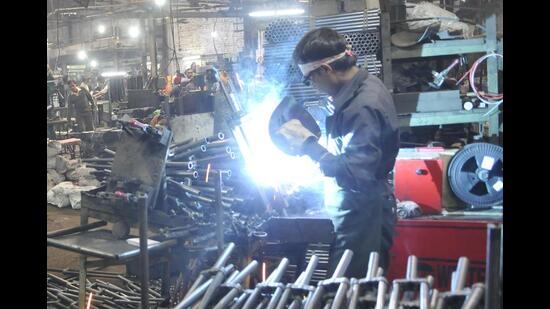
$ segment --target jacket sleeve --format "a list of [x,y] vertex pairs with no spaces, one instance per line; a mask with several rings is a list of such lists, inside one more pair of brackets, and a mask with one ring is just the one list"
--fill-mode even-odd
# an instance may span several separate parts
[[376,171],[381,159],[382,151],[380,148],[380,139],[382,128],[382,123],[378,112],[367,106],[361,106],[358,112],[343,118],[343,134],[345,136],[341,139],[343,151],[338,155],[334,155],[329,152],[315,140],[307,140],[304,144],[302,149],[304,154],[308,155],[314,160],[319,162],[322,172],[329,177],[335,177],[341,186],[358,190],[363,187],[374,186],[379,181],[376,177]]

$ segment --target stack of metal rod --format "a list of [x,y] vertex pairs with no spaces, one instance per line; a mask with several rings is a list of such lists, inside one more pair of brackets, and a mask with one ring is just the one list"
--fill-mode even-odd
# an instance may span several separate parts
[[[126,277],[119,274],[111,274],[91,271],[87,275],[92,279],[87,281],[86,287],[87,295],[87,300],[92,299],[89,308],[105,309],[126,308],[140,308],[141,291],[140,284],[132,278]],[[47,308],[79,308],[79,284],[77,271],[63,270],[62,273],[69,276],[65,278],[51,273],[47,273]],[[152,282],[149,286],[149,300],[150,308],[155,308],[166,299],[160,295],[160,284],[157,282]],[[111,282],[104,281],[97,278],[105,278]],[[112,284],[115,279],[118,284]]]
[[468,270],[468,258],[460,257],[452,282],[450,291],[442,293],[432,287],[434,279],[431,275],[423,278],[418,276],[418,259],[411,255],[408,260],[406,278],[394,280],[391,285],[383,275],[384,271],[379,265],[379,255],[375,252],[371,253],[367,272],[364,278],[347,278],[345,274],[353,255],[352,251],[346,249],[334,272],[330,278],[318,282],[316,286],[311,285],[311,280],[320,259],[315,255],[311,257],[305,270],[292,282],[281,282],[289,263],[288,259],[283,258],[276,269],[266,278],[252,287],[245,288],[244,280],[254,272],[259,264],[254,260],[240,271],[235,269],[233,265],[225,266],[232,247],[231,243],[226,250],[211,269],[202,272],[185,297],[175,308],[211,308],[220,309],[225,308],[242,309],[260,308],[264,309],[303,308],[307,309],[326,308],[336,309],[341,308],[368,308],[385,309],[410,308],[433,309],[460,308],[466,309],[483,308],[485,286],[478,282],[470,288],[466,287],[466,278]]

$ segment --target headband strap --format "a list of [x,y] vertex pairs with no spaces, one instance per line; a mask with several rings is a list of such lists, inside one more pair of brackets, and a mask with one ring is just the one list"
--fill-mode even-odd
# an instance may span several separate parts
[[307,76],[313,71],[325,64],[329,64],[337,60],[342,58],[346,55],[348,54],[347,50],[343,52],[334,56],[333,56],[318,60],[307,63],[302,64],[298,64],[298,66],[303,75],[303,76]]

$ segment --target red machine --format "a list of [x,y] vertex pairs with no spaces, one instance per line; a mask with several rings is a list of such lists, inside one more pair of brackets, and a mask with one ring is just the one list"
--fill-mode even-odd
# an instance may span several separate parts
[[391,258],[387,278],[391,280],[405,277],[408,255],[415,255],[418,259],[418,274],[420,278],[429,275],[435,276],[434,287],[442,291],[450,290],[451,275],[456,268],[458,258],[464,256],[468,258],[470,262],[467,286],[477,282],[485,282],[485,267],[487,235],[487,223],[501,222],[501,219],[479,219],[474,220],[466,218],[453,219],[438,217],[399,220],[396,226],[394,244],[390,253]]

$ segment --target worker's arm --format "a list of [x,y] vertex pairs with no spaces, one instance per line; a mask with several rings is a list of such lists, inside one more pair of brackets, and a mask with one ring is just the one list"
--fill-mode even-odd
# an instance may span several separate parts
[[83,90],[86,96],[89,101],[92,108],[93,109],[95,109],[96,108],[95,101],[91,94],[86,89],[82,88],[81,89],[82,92]]
[[367,106],[361,106],[358,112],[344,116],[343,122],[344,126],[344,136],[340,141],[343,146],[343,152],[338,155],[333,155],[317,142],[316,138],[308,138],[304,143],[302,147],[303,153],[311,157],[314,161],[318,161],[321,169],[326,176],[331,177],[336,177],[340,185],[346,188],[354,189],[358,190],[365,187],[375,186],[378,180],[375,174],[381,160],[382,151],[379,146],[383,122],[381,117],[383,117],[379,112]]

